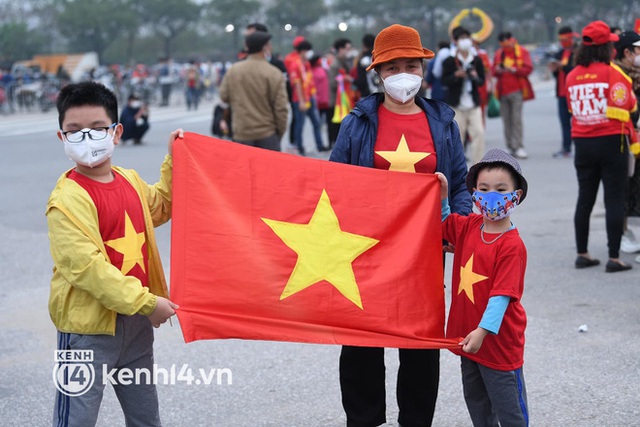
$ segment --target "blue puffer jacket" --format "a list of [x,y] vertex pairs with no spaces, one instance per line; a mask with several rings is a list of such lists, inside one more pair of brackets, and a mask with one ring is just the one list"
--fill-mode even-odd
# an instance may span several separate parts
[[[468,170],[457,123],[454,122],[454,111],[444,103],[439,101],[416,97],[416,104],[425,111],[429,124],[437,155],[436,171],[443,173],[449,182],[449,204],[452,212],[466,215],[470,213],[472,209],[471,198],[466,186],[465,181]],[[330,157],[331,161],[374,168],[374,148],[378,125],[378,108],[384,99],[384,93],[376,93],[360,100],[348,116],[343,119],[338,137]]]

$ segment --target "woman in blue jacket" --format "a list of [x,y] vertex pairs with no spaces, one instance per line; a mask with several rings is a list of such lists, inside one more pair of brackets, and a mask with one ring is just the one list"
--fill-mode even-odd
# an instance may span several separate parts
[[[384,83],[385,93],[375,93],[359,101],[353,111],[343,120],[330,161],[383,169],[419,173],[443,172],[449,182],[449,200],[451,211],[465,215],[471,212],[472,204],[465,182],[467,167],[459,132],[452,109],[442,102],[416,97],[423,83],[425,60],[433,57],[433,51],[423,48],[418,32],[412,28],[395,24],[382,30],[375,39],[372,62],[368,69],[375,69]],[[347,416],[347,426],[376,426],[386,422],[384,348],[343,346],[340,358],[340,379],[343,406]],[[431,426],[437,395],[439,379],[439,350],[399,349],[400,364],[397,383],[397,397],[399,408],[398,422],[404,426]]]

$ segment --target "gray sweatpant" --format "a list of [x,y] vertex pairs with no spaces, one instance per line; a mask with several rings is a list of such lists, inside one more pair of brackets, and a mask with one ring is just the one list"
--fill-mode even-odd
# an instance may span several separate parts
[[503,123],[503,132],[507,148],[513,153],[519,149],[524,148],[523,141],[523,96],[521,91],[517,91],[500,97],[500,112]]
[[525,382],[522,368],[512,371],[500,371],[486,367],[461,356],[461,366],[464,395],[467,407],[473,423],[474,427],[528,427],[529,419]]
[[[95,373],[95,382],[83,395],[69,396],[57,391],[55,402],[53,421],[53,427],[73,426],[84,427],[95,426],[104,390],[103,369],[110,374],[112,369],[121,369],[126,368],[134,372],[139,369],[145,369],[153,373],[153,329],[148,317],[137,314],[132,316],[117,315],[115,336],[105,335],[84,335],[58,332],[58,350],[93,350],[93,366]],[[135,381],[128,385],[118,384],[113,386],[124,414],[127,427],[150,426],[161,426],[156,388],[152,381],[148,384],[144,381],[137,385]],[[119,377],[115,374],[108,377],[106,382],[117,381]]]

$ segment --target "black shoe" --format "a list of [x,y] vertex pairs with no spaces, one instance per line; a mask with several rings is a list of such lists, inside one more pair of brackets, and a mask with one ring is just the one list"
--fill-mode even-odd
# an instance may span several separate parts
[[632,265],[626,264],[621,262],[617,262],[610,260],[609,260],[606,265],[605,271],[608,273],[624,271],[632,269]]
[[579,255],[576,259],[575,264],[575,268],[577,269],[581,269],[599,265],[600,261],[597,259],[592,259],[582,256]]

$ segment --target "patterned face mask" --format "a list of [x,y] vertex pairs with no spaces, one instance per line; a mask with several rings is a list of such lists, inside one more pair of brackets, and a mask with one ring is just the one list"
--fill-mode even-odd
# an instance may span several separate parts
[[497,221],[509,217],[519,202],[519,197],[516,191],[510,193],[486,192],[475,191],[472,196],[472,201],[484,217],[493,221]]

